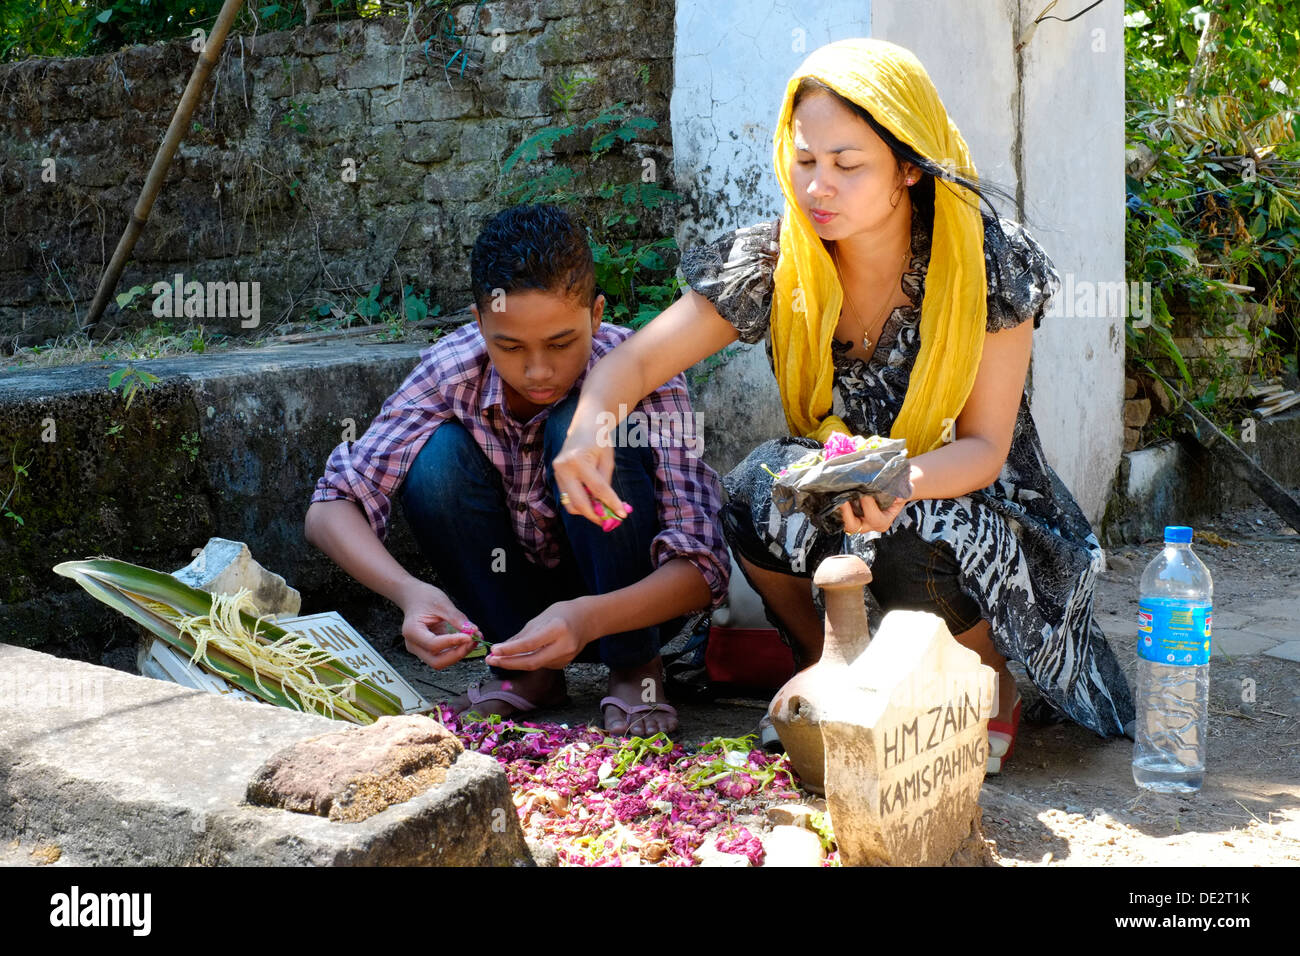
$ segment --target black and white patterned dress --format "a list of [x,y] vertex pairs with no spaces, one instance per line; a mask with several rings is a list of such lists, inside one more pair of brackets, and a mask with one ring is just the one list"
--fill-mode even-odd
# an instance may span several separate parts
[[[1103,561],[1102,549],[1084,513],[1045,459],[1026,395],[1022,395],[1008,458],[994,484],[956,499],[917,500],[906,505],[887,534],[910,528],[926,542],[946,541],[960,566],[958,582],[990,623],[994,647],[1007,658],[1022,663],[1046,705],[1104,736],[1129,732],[1135,711],[1128,683],[1092,612],[1095,582]],[[896,308],[888,318],[869,363],[850,356],[851,345],[833,341],[835,411],[855,434],[888,436],[903,401],[920,344],[920,307],[929,260],[932,214],[918,205],[913,215],[911,260],[902,284],[913,304]],[[748,344],[767,339],[778,249],[779,220],[746,227],[684,252],[681,271],[693,289],[708,298]],[[1017,222],[986,218],[984,244],[988,282],[988,331],[1000,331],[1032,318],[1036,329],[1061,281],[1048,256]],[[872,565],[876,554],[876,534],[820,535],[802,515],[782,516],[770,502],[770,477],[750,459],[723,479],[732,501],[740,494],[752,509],[754,526],[774,559],[813,567],[828,554],[852,551]],[[865,602],[874,629],[884,614],[868,590]],[[786,439],[790,461],[805,453],[807,448]],[[775,470],[789,462],[767,462]]]

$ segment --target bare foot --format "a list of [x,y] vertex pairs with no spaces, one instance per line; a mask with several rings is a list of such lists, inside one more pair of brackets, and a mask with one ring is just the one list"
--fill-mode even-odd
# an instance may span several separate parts
[[[511,672],[509,676],[484,682],[479,687],[480,702],[476,704],[471,701],[468,691],[448,704],[456,715],[473,711],[485,718],[494,715],[504,718],[529,713],[533,710],[561,705],[567,698],[564,671],[543,669],[536,671]],[[504,692],[519,697],[531,704],[530,708],[522,708],[495,695]]]
[[620,699],[630,709],[641,707],[654,708],[634,715],[629,723],[627,715],[617,707],[606,705],[603,715],[605,730],[613,735],[649,737],[661,732],[671,734],[680,726],[673,710],[666,709],[667,701],[663,683],[662,658],[656,657],[644,665],[628,668],[611,668],[607,695]]

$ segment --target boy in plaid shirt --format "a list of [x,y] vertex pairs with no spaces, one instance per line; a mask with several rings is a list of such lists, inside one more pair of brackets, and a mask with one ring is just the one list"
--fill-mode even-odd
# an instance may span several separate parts
[[[407,650],[437,669],[448,667],[473,650],[475,629],[494,645],[488,659],[495,679],[472,687],[452,707],[508,717],[565,701],[564,666],[572,660],[602,661],[610,667],[609,695],[602,702],[604,726],[612,733],[648,736],[677,729],[677,714],[665,699],[659,647],[674,635],[658,625],[719,604],[726,594],[730,562],[718,520],[722,497],[717,474],[699,459],[700,439],[682,375],[647,396],[610,437],[617,445],[612,483],[623,505],[598,526],[559,503],[550,463],[562,445],[588,368],[632,331],[601,322],[605,297],[596,294],[592,256],[585,233],[554,206],[521,206],[499,213],[484,226],[470,255],[475,321],[433,343],[359,440],[335,447],[316,486],[305,524],[306,537],[361,583],[402,607]],[[405,515],[442,588],[414,578],[384,549],[392,495],[400,493]]]

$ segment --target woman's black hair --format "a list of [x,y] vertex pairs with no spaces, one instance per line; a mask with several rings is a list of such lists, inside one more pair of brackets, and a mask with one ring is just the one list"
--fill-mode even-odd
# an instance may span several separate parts
[[553,204],[515,206],[499,212],[485,223],[476,239],[470,255],[471,287],[475,302],[481,311],[489,307],[495,289],[507,293],[524,290],[540,290],[564,295],[589,308],[595,301],[595,282],[593,257],[586,231],[564,211]]
[[929,175],[920,177],[909,189],[914,205],[929,214],[933,214],[935,182],[940,181],[953,182],[969,190],[988,206],[990,213],[981,213],[983,219],[998,218],[998,211],[989,198],[989,194],[1000,198],[1015,208],[1016,199],[1004,188],[983,179],[977,183],[941,165],[933,159],[921,155],[913,147],[901,140],[877,121],[870,112],[855,102],[845,97],[823,82],[813,77],[804,77],[796,89],[793,99],[792,110],[806,97],[816,92],[824,92],[831,95],[869,125],[893,152],[900,166],[904,161],[914,165]]

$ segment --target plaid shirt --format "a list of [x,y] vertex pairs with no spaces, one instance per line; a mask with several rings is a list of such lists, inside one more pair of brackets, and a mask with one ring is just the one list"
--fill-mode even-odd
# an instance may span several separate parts
[[[557,537],[562,531],[556,506],[545,483],[542,438],[549,406],[525,424],[508,413],[502,379],[488,357],[485,342],[473,321],[431,345],[399,389],[386,400],[377,416],[359,440],[338,445],[328,459],[325,474],[316,484],[311,502],[344,499],[358,502],[379,540],[386,540],[391,502],[424,444],[440,423],[454,418],[464,425],[502,477],[507,505],[516,536],[534,562],[555,568],[561,555]],[[702,572],[717,607],[726,596],[731,561],[720,530],[721,490],[717,474],[698,457],[691,457],[681,441],[652,441],[660,532],[651,544],[651,561],[655,568],[676,557],[685,557]],[[636,406],[651,421],[694,423],[684,378],[679,373]],[[603,322],[593,339],[591,360],[572,388],[579,389],[592,365],[632,332]]]

